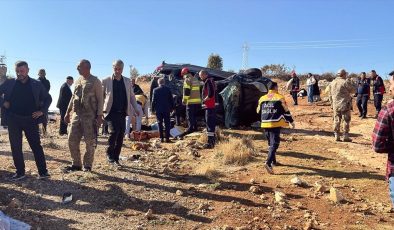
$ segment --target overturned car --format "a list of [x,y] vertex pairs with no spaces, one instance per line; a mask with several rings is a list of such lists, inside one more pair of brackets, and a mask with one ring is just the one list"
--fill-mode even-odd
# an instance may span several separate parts
[[217,114],[217,120],[219,124],[225,125],[226,128],[233,128],[241,126],[249,126],[254,122],[259,121],[259,116],[256,112],[258,101],[261,96],[267,93],[272,81],[265,77],[263,77],[260,70],[255,68],[246,70],[242,73],[237,74],[229,72],[211,69],[199,66],[184,64],[168,64],[164,62],[157,68],[153,75],[150,91],[151,96],[154,88],[158,87],[157,80],[160,76],[164,77],[167,86],[171,89],[172,93],[177,98],[182,98],[183,80],[181,74],[181,69],[187,67],[192,74],[198,74],[199,71],[203,69],[207,70],[209,76],[213,78],[217,86],[217,104],[216,108]]

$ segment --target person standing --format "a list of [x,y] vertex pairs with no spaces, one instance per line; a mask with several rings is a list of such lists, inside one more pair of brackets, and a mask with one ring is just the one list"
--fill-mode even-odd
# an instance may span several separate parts
[[374,101],[374,105],[376,109],[376,113],[375,118],[379,117],[378,116],[379,111],[381,110],[383,98],[384,93],[386,92],[385,89],[384,83],[382,78],[378,75],[377,74],[375,70],[371,70],[371,77],[373,81],[373,87]]
[[148,117],[148,109],[147,96],[146,96],[143,94],[142,94],[135,95],[135,96],[137,104],[137,110],[139,115],[136,115],[135,118],[135,131],[141,131],[142,123],[142,119],[144,115],[147,121]]
[[25,178],[25,166],[22,148],[22,133],[23,131],[32,150],[39,174],[38,178],[42,179],[50,177],[48,173],[44,152],[40,141],[39,128],[39,124],[44,122],[46,118],[46,114],[51,103],[52,99],[43,85],[38,81],[29,77],[29,70],[28,63],[24,61],[19,61],[15,63],[16,79],[7,79],[0,87],[0,94],[5,96],[0,98],[0,103],[6,111],[5,112],[8,127],[9,137],[14,164],[17,172],[9,180],[16,181]]
[[320,95],[320,88],[318,82],[319,84],[319,80],[317,76],[314,76],[315,80],[315,84],[313,86],[313,101],[316,102],[317,102],[321,100]]
[[166,142],[169,143],[170,141],[169,136],[170,138],[170,114],[174,107],[173,98],[171,91],[168,87],[165,86],[165,82],[164,78],[159,78],[158,81],[159,87],[158,87],[153,90],[152,103],[152,110],[156,113],[159,129],[160,138],[161,142],[164,142],[163,127],[163,123],[164,121],[165,129],[165,134]]
[[[46,73],[45,69],[40,69],[38,73],[39,78],[38,79],[44,86],[48,93],[49,93],[50,89],[50,83],[48,79],[46,77]],[[42,123],[43,127],[43,135],[46,135],[47,131],[47,127],[48,119],[47,115],[48,111],[46,113],[46,120]]]
[[311,104],[314,102],[314,86],[316,82],[316,80],[314,76],[313,77],[312,73],[308,73],[308,78],[306,83],[307,85],[307,89],[308,103]]
[[340,69],[337,73],[337,77],[332,81],[328,87],[329,97],[333,111],[334,123],[334,131],[335,141],[340,141],[340,127],[342,119],[344,120],[344,130],[343,141],[346,142],[350,142],[349,134],[351,117],[352,101],[352,96],[355,92],[355,87],[351,81],[351,79],[346,79],[348,74],[345,69]]
[[137,95],[143,95],[144,93],[140,86],[137,84],[136,83],[136,78],[131,78],[131,83],[133,91],[134,94]]
[[295,128],[294,121],[287,106],[285,99],[282,95],[278,93],[278,86],[276,82],[272,82],[268,93],[260,98],[258,102],[257,111],[261,116],[261,126],[264,130],[266,138],[268,141],[269,148],[267,162],[266,160],[265,167],[268,173],[273,174],[273,167],[279,163],[276,160],[276,152],[280,144],[280,136],[281,128],[288,127],[290,122],[291,127]]
[[387,153],[388,157],[386,167],[386,178],[389,183],[389,194],[392,202],[392,206],[394,209],[394,143],[394,106],[394,99],[393,101],[394,93],[394,70],[389,74],[390,78],[390,88],[389,92],[391,96],[391,100],[387,104],[387,105],[380,110],[372,135],[372,143],[374,151],[378,153]]
[[[0,64],[0,85],[2,85],[7,79],[7,75],[6,77],[7,71],[7,66],[4,64]],[[4,112],[5,108],[2,108],[2,105],[0,105],[0,124],[1,126],[5,126],[5,116]],[[0,95],[1,98],[3,96],[1,95]]]
[[205,70],[200,70],[199,75],[204,84],[202,91],[202,100],[203,102],[202,107],[205,111],[205,117],[207,133],[208,138],[208,142],[204,144],[203,148],[207,148],[210,149],[214,148],[216,141],[215,133],[216,123],[216,114],[215,110],[216,100],[216,86],[214,80],[210,77],[208,76],[208,72]]
[[67,110],[67,108],[71,99],[72,95],[71,87],[74,81],[72,76],[68,76],[66,79],[66,82],[62,85],[60,89],[59,96],[57,104],[57,108],[59,108],[61,118],[60,122],[59,135],[67,135],[67,125],[64,120],[65,115]]
[[[91,68],[91,64],[87,59],[82,59],[78,64],[77,69],[80,75],[80,77],[76,80],[73,94],[67,109],[64,120],[68,124],[71,120],[70,132],[68,135],[68,143],[72,161],[72,165],[65,167],[65,172],[78,171],[82,171],[82,162],[84,167],[84,171],[89,172],[92,170],[95,149],[97,145],[97,130],[103,119],[103,92],[101,83],[99,79],[90,73]],[[83,158],[83,163],[81,160],[80,143],[83,136],[86,144],[86,151]]]
[[131,87],[130,88],[131,83],[129,78],[122,76],[124,65],[123,60],[117,60],[113,62],[113,72],[112,76],[108,77],[103,80],[104,102],[103,110],[105,120],[108,125],[109,138],[108,139],[107,156],[108,162],[120,167],[119,158],[123,142],[126,124],[125,123],[126,115],[131,116],[132,112],[131,106],[133,107],[136,114],[139,114],[135,97]]
[[364,72],[363,71],[360,75],[360,79],[358,80],[357,87],[357,106],[360,114],[358,115],[363,119],[365,119],[367,114],[367,107],[370,94],[370,79],[366,78],[366,73]]
[[186,131],[180,135],[180,138],[197,130],[197,119],[196,115],[201,105],[200,82],[197,76],[193,76],[190,72],[188,68],[184,68],[181,70],[181,74],[184,78],[183,92],[183,96],[182,103],[186,105],[186,113],[187,117],[188,127]]
[[290,90],[291,90],[290,92],[292,96],[294,103],[294,105],[298,105],[297,95],[300,90],[300,81],[295,71],[292,71],[291,74],[292,80],[291,78]]

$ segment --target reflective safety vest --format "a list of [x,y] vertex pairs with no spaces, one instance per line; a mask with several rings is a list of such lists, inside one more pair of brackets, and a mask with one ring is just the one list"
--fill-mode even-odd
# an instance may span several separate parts
[[185,78],[183,88],[183,103],[187,105],[194,104],[201,104],[201,98],[200,89],[201,85],[199,80],[195,77],[190,74],[187,74],[183,77]]
[[293,122],[293,119],[288,109],[284,98],[282,95],[275,91],[270,90],[266,95],[262,96],[259,100],[257,109],[257,113],[261,113],[261,128],[271,128],[284,127],[288,127],[288,123]]

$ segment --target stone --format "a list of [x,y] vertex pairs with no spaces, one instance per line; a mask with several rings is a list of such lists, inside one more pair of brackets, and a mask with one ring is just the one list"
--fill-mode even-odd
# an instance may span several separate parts
[[21,208],[23,204],[21,201],[16,198],[13,198],[9,204],[8,207],[13,208]]
[[168,158],[168,162],[174,162],[178,160],[178,156],[177,155],[173,155]]
[[306,230],[312,230],[314,226],[313,227],[313,222],[314,221],[310,220],[306,222],[303,229]]
[[258,186],[252,186],[249,188],[249,192],[256,194],[260,193],[261,192],[261,188]]
[[153,219],[153,211],[154,210],[150,209],[146,212],[148,213],[145,213],[145,218],[149,220]]
[[180,209],[183,207],[177,202],[173,204],[175,205],[172,206],[173,209]]
[[255,217],[254,216],[253,221],[257,222],[261,220],[260,219],[259,217]]
[[298,177],[295,177],[291,179],[291,183],[297,185],[297,186],[301,186],[305,184],[307,184]]
[[275,202],[279,203],[284,202],[286,202],[285,198],[286,196],[283,192],[275,191]]
[[324,185],[317,182],[315,184],[315,192],[321,193],[325,193],[329,191],[329,189]]
[[210,208],[209,204],[205,203],[203,203],[199,205],[198,210],[202,211],[206,211],[211,209]]
[[181,190],[177,190],[176,193],[176,195],[181,196],[183,195],[183,192]]
[[222,227],[222,230],[234,230],[234,228],[230,226],[225,225],[225,226]]
[[261,194],[260,197],[261,200],[264,200],[269,199],[263,194]]
[[253,177],[250,181],[251,184],[256,184],[256,182],[254,178]]
[[343,196],[339,190],[333,187],[332,186],[330,190],[330,194],[329,196],[330,200],[336,203],[339,203],[345,200]]

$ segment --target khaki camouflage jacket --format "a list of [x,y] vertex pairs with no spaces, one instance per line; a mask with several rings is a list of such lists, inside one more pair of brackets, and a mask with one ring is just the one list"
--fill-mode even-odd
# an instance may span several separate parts
[[356,91],[356,87],[354,83],[353,83],[351,79],[345,79],[340,77],[336,77],[330,84],[328,87],[329,99],[332,106],[333,110],[338,111],[346,111],[351,110],[352,106],[352,96]]

